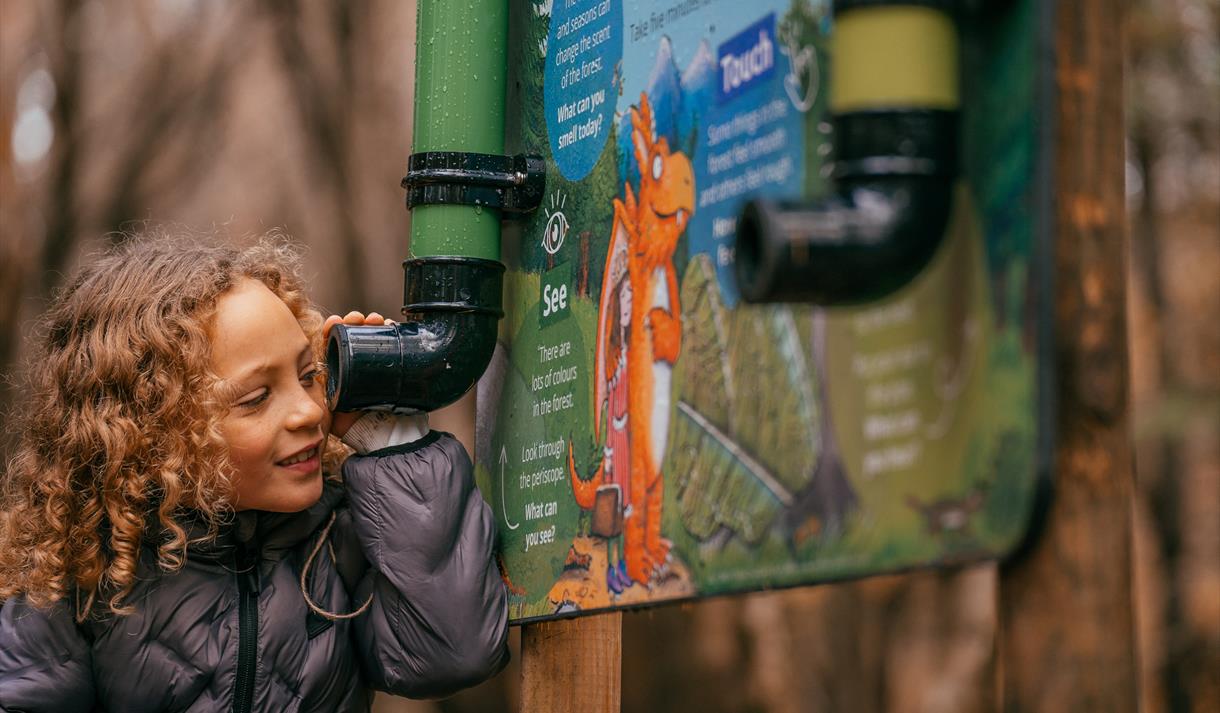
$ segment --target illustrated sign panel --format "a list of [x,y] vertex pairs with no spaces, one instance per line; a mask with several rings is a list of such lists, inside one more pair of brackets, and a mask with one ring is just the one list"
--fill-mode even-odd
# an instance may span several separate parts
[[1002,28],[989,29],[984,53],[966,40],[963,85],[964,168],[943,245],[929,268],[902,291],[871,305],[840,309],[740,305],[732,274],[734,221],[750,196],[813,197],[827,193],[832,137],[827,108],[832,18],[828,2],[817,0],[669,0],[551,0],[514,2],[510,14],[508,150],[547,157],[547,196],[542,209],[505,230],[506,312],[494,361],[479,387],[476,477],[497,518],[501,569],[510,593],[510,617],[521,621],[723,593],[793,585],[1001,555],[1022,539],[1032,506],[1037,473],[1037,239],[1034,2],[1021,3]]

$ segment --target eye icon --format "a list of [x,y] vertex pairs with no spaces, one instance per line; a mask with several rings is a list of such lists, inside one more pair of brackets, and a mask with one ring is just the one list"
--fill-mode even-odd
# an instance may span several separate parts
[[661,156],[659,154],[653,158],[652,165],[652,176],[654,180],[660,180],[662,173],[663,165]]
[[569,228],[569,223],[564,213],[557,211],[550,215],[544,230],[542,245],[547,253],[552,255],[556,254],[561,247],[563,243]]

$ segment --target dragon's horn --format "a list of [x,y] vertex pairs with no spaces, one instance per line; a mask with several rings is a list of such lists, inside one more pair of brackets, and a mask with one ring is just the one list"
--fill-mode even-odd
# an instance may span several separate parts
[[625,191],[624,206],[629,214],[634,216],[637,209],[637,205],[634,193],[629,183],[625,182],[624,185]]
[[[631,114],[632,122],[637,139],[636,143],[637,155],[642,148],[645,152],[645,156],[639,158],[641,167],[645,162],[653,147],[653,118],[651,109],[646,93],[641,91],[639,109],[631,108]],[[643,146],[639,145],[642,140]]]
[[640,95],[639,110],[633,110],[633,123],[637,129],[646,135],[651,143],[653,131],[653,118],[650,103],[646,93],[642,91]]

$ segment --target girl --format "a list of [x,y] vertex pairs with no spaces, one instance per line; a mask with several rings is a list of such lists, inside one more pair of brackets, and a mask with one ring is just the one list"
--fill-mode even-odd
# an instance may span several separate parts
[[[381,324],[379,315],[320,318],[304,296],[297,258],[289,248],[266,241],[248,249],[198,246],[188,239],[152,235],[86,266],[53,303],[24,387],[30,403],[14,413],[20,438],[3,477],[0,537],[0,711],[368,711],[373,689],[414,697],[439,697],[479,682],[506,664],[506,597],[491,556],[495,527],[489,509],[474,488],[470,459],[451,435],[428,431],[425,418],[327,413],[317,358],[326,333],[335,322]],[[336,436],[356,452],[332,470],[346,451]]]

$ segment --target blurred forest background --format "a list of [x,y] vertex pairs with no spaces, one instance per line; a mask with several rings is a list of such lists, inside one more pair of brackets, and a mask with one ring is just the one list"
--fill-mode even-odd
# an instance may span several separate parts
[[[74,264],[147,220],[244,235],[280,228],[308,247],[315,297],[328,310],[361,307],[396,314],[409,224],[398,183],[410,148],[414,4],[395,0],[128,0],[5,0],[0,12],[0,373],[11,373],[29,327]],[[1142,705],[1147,712],[1220,711],[1220,3],[1216,0],[1130,0],[1127,5],[1127,179],[1131,256],[1128,283],[1137,475],[1135,572]],[[860,582],[705,602],[624,616],[623,697],[624,711],[984,711],[993,709],[997,569],[988,564],[958,571],[883,577]],[[519,693],[518,662],[475,690],[440,703],[378,699],[378,711],[516,711]],[[13,393],[0,385],[0,418],[13,408]]]

